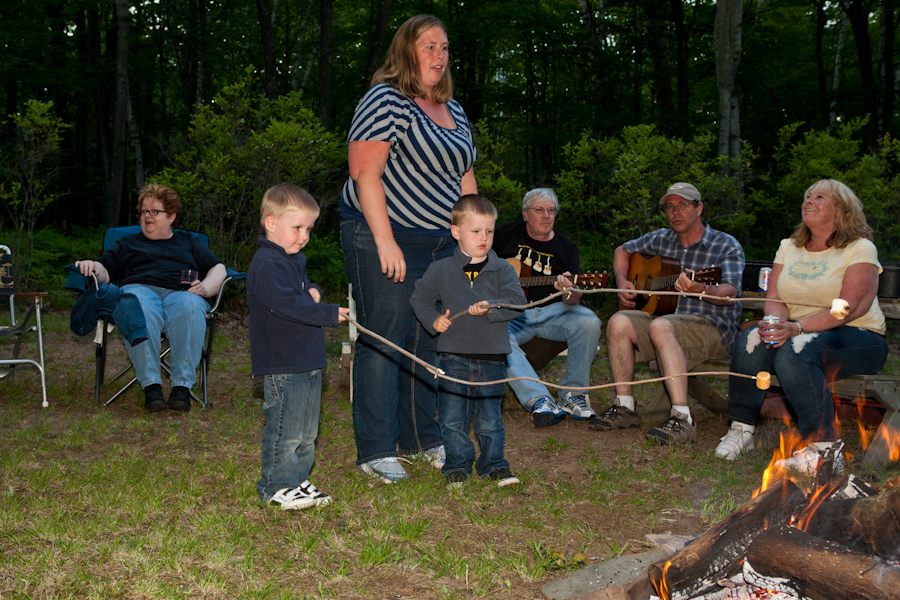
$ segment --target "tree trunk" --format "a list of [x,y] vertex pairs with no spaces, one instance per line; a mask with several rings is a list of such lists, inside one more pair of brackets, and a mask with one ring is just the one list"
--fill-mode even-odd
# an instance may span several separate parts
[[689,54],[688,35],[684,20],[684,8],[682,0],[670,0],[671,19],[674,25],[676,44],[677,104],[676,115],[677,127],[680,135],[688,135],[688,122],[690,93],[688,79]]
[[828,19],[825,9],[825,5],[824,0],[815,2],[816,14],[815,45],[815,51],[820,108],[823,128],[827,127],[829,123],[829,106],[827,84],[823,46],[823,40]]
[[109,178],[110,182],[104,212],[104,222],[107,227],[119,225],[124,183],[128,131],[127,130],[128,104],[128,48],[129,26],[129,0],[116,0],[116,39],[115,88],[115,105],[114,109]]
[[857,54],[861,88],[864,110],[870,116],[864,132],[865,144],[868,149],[873,149],[877,146],[879,125],[878,118],[880,114],[877,89],[873,73],[873,66],[871,44],[869,32],[869,0],[843,0],[839,3],[847,15],[853,30]]
[[840,30],[835,57],[835,65],[832,86],[832,92],[834,96],[830,104],[829,113],[829,125],[834,126],[838,117],[838,110],[839,106],[837,98],[839,88],[842,84],[843,66],[843,50],[846,42],[847,24],[847,19],[842,17]]
[[260,25],[265,74],[264,85],[266,96],[271,99],[277,98],[278,93],[277,68],[275,53],[275,36],[274,25],[275,15],[268,0],[256,0],[258,18]]
[[392,0],[379,0],[374,33],[370,47],[368,61],[364,76],[363,89],[366,90],[370,85],[371,80],[375,72],[381,63],[381,59],[389,22]]
[[735,84],[736,75],[740,62],[742,47],[742,28],[743,2],[739,0],[717,0],[716,5],[714,41],[717,83],[719,94],[719,120],[718,155],[727,159],[722,162],[720,175],[729,176],[740,169],[741,153],[740,136],[739,104]]
[[320,36],[319,67],[320,75],[319,86],[318,115],[323,127],[328,128],[330,124],[332,101],[333,73],[333,0],[320,0]]
[[894,0],[882,0],[882,32],[880,77],[883,88],[881,120],[882,124],[881,135],[888,135],[893,136],[895,97],[895,91],[893,79],[894,69],[894,43],[895,37]]
[[[306,33],[309,25],[311,13],[315,0],[308,0],[306,9],[299,34],[296,41],[297,45],[297,50],[295,54],[292,70],[291,87],[291,91],[298,91],[299,87],[303,45],[306,37]],[[304,80],[308,75],[308,69],[304,74]],[[312,50],[309,55],[315,54]]]
[[669,121],[669,116],[674,106],[672,91],[669,58],[667,50],[668,46],[667,42],[665,5],[661,2],[655,1],[648,3],[646,8],[647,16],[647,45],[651,60],[652,76],[652,88],[656,107],[656,118],[665,123]]

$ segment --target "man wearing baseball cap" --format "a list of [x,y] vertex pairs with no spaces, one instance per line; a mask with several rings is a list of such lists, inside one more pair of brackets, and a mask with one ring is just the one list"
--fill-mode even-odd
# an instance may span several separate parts
[[[601,431],[641,426],[630,383],[634,379],[635,361],[646,362],[656,359],[663,376],[685,373],[709,359],[730,357],[739,329],[741,303],[717,301],[717,297],[739,297],[745,260],[742,247],[734,237],[714,229],[702,221],[703,204],[699,190],[689,183],[679,182],[670,186],[659,201],[670,227],[657,230],[625,243],[615,250],[613,267],[618,289],[635,289],[635,282],[628,279],[631,256],[637,254],[666,257],[680,263],[680,273],[673,287],[678,291],[704,294],[706,298],[679,297],[674,314],[655,316],[641,310],[635,310],[637,293],[619,292],[620,305],[628,309],[614,313],[607,325],[607,344],[613,379],[616,383],[616,397],[609,409],[589,422],[589,428]],[[685,376],[666,380],[654,405],[658,405],[667,394],[672,406],[669,417],[646,433],[647,437],[661,443],[696,443],[696,429],[687,402],[688,381]],[[692,279],[693,272],[712,267],[721,267],[719,283],[708,284]]]

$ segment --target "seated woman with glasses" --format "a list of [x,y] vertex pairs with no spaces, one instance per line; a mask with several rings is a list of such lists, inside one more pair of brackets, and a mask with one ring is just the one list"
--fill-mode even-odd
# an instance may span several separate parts
[[[224,264],[195,236],[185,231],[175,231],[173,227],[183,207],[177,191],[162,185],[150,184],[143,188],[138,199],[141,232],[123,238],[97,259],[79,261],[74,264],[84,276],[96,275],[100,282],[117,282],[126,291],[139,299],[147,325],[148,339],[133,347],[125,344],[144,394],[146,411],[154,412],[168,408],[181,411],[190,411],[190,390],[196,381],[196,370],[200,362],[206,327],[205,316],[210,307],[206,299],[217,294],[227,274]],[[168,337],[170,349],[172,391],[167,404],[161,388],[160,351],[162,333]],[[189,273],[190,280],[182,280]]]

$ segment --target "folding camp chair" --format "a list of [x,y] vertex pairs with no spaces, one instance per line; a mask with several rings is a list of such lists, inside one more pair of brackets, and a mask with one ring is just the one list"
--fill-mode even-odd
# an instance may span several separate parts
[[[0,370],[0,379],[13,376],[16,365],[29,365],[34,367],[39,371],[42,394],[42,407],[48,407],[41,313],[42,301],[47,293],[41,292],[15,293],[12,268],[12,256],[10,250],[7,246],[0,245],[0,296],[7,296],[9,303],[9,325],[0,325],[0,336],[14,338],[12,358],[0,358],[0,365],[5,365],[6,369]],[[18,358],[22,341],[22,336],[30,332],[36,332],[38,344],[38,360]],[[17,297],[31,302],[23,317],[19,319],[16,313],[15,301]],[[36,316],[36,325],[29,325],[32,315]]]
[[[198,382],[202,391],[202,399],[191,389],[192,398],[204,406],[208,406],[208,373],[219,309],[224,291],[228,282],[246,279],[245,273],[227,269],[228,273],[210,309],[206,314],[207,330],[199,367]],[[105,369],[109,342],[108,335],[113,327],[112,316],[107,314],[98,319],[94,342],[98,345],[95,350],[96,362],[95,387],[95,399],[100,403],[100,391],[104,383],[111,383],[120,379],[133,368],[131,362],[107,381],[105,381]],[[122,238],[142,231],[140,225],[107,229],[104,235],[103,252],[112,247]],[[69,273],[66,288],[84,291],[86,284],[93,286],[93,282],[82,276],[73,264],[67,267]],[[171,350],[168,344],[163,344],[160,360],[161,368],[166,374],[172,375],[167,358]],[[134,376],[102,405],[108,406],[137,382],[137,378]],[[199,232],[187,231],[202,241],[204,245],[209,246],[208,236]]]

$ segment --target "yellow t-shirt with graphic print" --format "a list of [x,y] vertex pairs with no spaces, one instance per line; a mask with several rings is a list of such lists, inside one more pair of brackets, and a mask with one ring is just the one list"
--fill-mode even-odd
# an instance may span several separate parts
[[[775,264],[783,264],[783,269],[777,281],[777,297],[788,303],[790,319],[795,321],[828,309],[815,308],[791,303],[810,303],[830,306],[833,300],[840,297],[844,274],[850,265],[860,263],[875,264],[880,274],[883,270],[878,259],[877,249],[871,241],[861,238],[840,249],[831,248],[823,251],[813,252],[795,246],[790,239],[782,240],[774,260]],[[885,320],[876,297],[868,311],[861,317],[846,325],[864,328],[881,334],[885,334]]]

